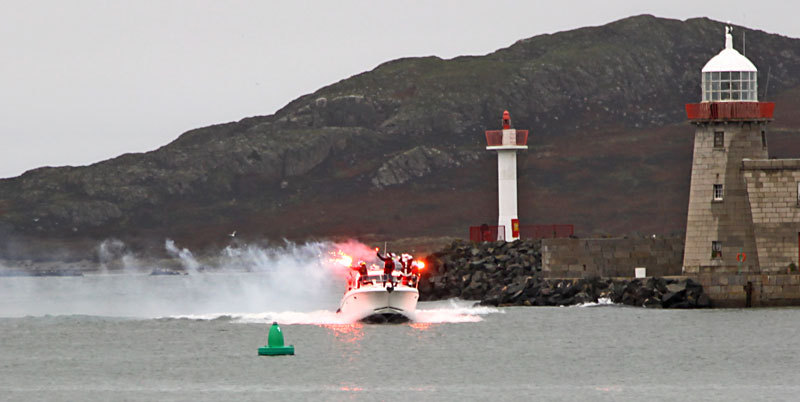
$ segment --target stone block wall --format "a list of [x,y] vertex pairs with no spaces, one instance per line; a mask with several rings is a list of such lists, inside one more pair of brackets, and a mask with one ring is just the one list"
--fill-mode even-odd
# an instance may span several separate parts
[[747,298],[747,285],[749,281],[752,285],[751,302],[751,307],[774,306],[787,306],[800,305],[800,273],[764,274],[743,273],[739,274],[723,274],[719,273],[690,276],[703,286],[704,292],[710,297],[713,307],[745,307]]
[[542,239],[542,273],[548,278],[580,278],[596,276],[607,277],[634,277],[634,267],[646,267],[648,276],[657,276],[680,275],[683,258],[684,238],[679,236],[663,238],[644,238],[562,239]]
[[784,272],[791,263],[800,264],[798,244],[800,240],[800,198],[798,194],[798,183],[800,183],[800,159],[745,160],[741,163],[747,190],[752,217],[760,272]]

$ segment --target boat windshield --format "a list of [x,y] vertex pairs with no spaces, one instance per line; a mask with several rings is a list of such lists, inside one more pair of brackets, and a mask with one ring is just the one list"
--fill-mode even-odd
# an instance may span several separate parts
[[371,283],[374,281],[376,283],[383,283],[385,276],[383,275],[369,275],[371,276],[361,277],[361,282],[362,284]]

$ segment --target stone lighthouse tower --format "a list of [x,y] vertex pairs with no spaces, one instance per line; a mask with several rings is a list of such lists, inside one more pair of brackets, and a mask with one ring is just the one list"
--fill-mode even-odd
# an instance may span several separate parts
[[687,117],[695,127],[694,145],[683,269],[686,274],[713,272],[733,272],[753,270],[758,263],[758,258],[749,198],[743,170],[743,160],[749,159],[768,160],[766,126],[772,117],[774,103],[758,102],[757,69],[747,58],[734,49],[731,27],[725,27],[725,48],[708,61],[702,69],[701,91],[702,103],[686,104]]
[[498,204],[499,210],[498,225],[504,228],[504,240],[509,241],[519,239],[519,227],[517,203],[517,162],[516,155],[517,151],[527,149],[528,130],[518,130],[511,128],[510,113],[504,110],[502,120],[502,130],[494,130],[486,131],[487,150],[497,151],[498,157]]

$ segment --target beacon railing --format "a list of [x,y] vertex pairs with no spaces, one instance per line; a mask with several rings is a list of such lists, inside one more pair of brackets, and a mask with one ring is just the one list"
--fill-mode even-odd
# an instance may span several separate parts
[[469,229],[470,241],[477,243],[487,241],[491,242],[499,240],[505,240],[505,228],[503,225],[495,226],[484,225],[480,226],[471,226]]
[[527,146],[528,130],[517,130],[513,133],[504,134],[503,130],[490,130],[485,132],[487,142],[487,146]]
[[[574,235],[574,225],[570,224],[549,224],[545,225],[539,224],[531,224],[527,225],[520,225],[520,238],[525,239],[562,238],[567,238]],[[492,226],[484,225],[482,226],[472,226],[469,228],[470,232],[470,241],[478,243],[478,242],[504,240],[505,226]]]
[[688,120],[772,120],[775,106],[775,102],[704,102],[702,103],[693,103],[685,105],[686,112]]
[[540,225],[532,224],[534,225],[520,225],[520,238],[542,239],[543,238],[566,238],[574,235],[574,225],[570,224],[562,224]]

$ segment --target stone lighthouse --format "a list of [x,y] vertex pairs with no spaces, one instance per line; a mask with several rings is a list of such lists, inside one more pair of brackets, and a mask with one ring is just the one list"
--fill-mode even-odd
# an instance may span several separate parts
[[491,130],[485,132],[487,143],[486,150],[497,151],[498,159],[498,205],[499,211],[498,224],[503,230],[504,235],[503,239],[507,241],[519,239],[519,225],[517,203],[517,162],[516,155],[517,151],[527,149],[528,130],[518,130],[511,128],[510,113],[504,110],[502,120],[502,130]]
[[749,194],[745,165],[752,160],[768,161],[766,126],[772,118],[775,103],[758,101],[757,69],[751,61],[733,48],[732,27],[725,27],[725,48],[708,61],[702,69],[701,83],[702,103],[686,104],[687,117],[695,129],[693,156],[683,269],[686,274],[752,271],[757,269],[759,260],[750,199],[755,188]]

